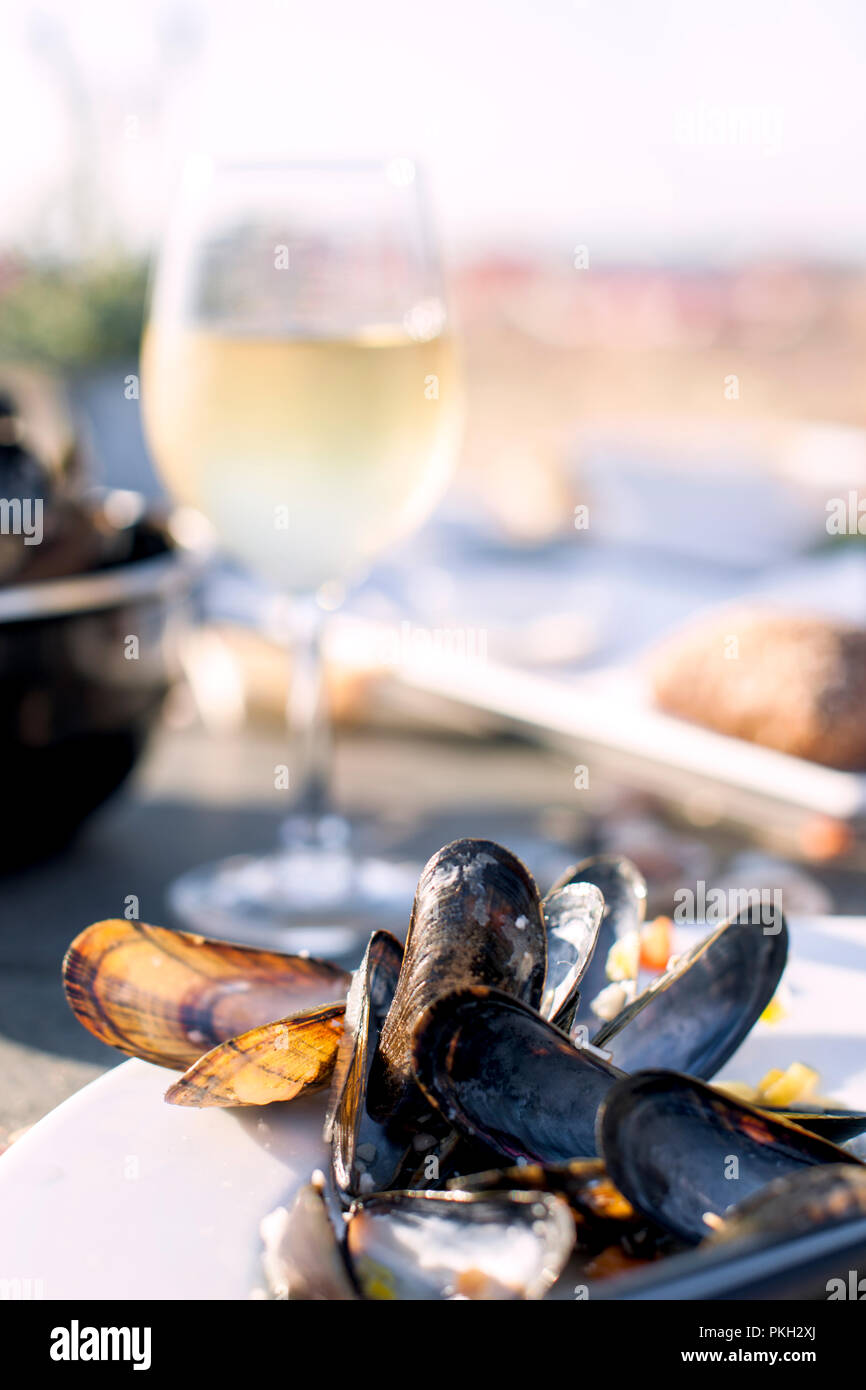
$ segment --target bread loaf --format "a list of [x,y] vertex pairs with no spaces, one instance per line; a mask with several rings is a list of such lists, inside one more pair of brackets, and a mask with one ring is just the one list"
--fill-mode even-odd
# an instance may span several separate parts
[[798,617],[764,610],[740,609],[705,620],[673,638],[658,652],[650,671],[656,703],[666,712],[733,736],[846,771],[866,769],[866,630],[811,617]]

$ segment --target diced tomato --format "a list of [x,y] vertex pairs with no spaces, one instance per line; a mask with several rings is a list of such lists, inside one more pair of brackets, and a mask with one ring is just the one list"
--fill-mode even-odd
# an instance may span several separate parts
[[660,973],[665,969],[673,949],[673,924],[669,918],[661,916],[643,926],[640,933],[640,968],[653,973]]

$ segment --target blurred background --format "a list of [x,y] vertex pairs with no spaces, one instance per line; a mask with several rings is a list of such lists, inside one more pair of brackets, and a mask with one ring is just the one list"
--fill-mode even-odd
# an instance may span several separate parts
[[[636,859],[649,878],[653,911],[669,913],[675,889],[702,881],[784,889],[789,913],[864,912],[862,652],[845,644],[866,619],[866,568],[858,507],[866,491],[866,93],[866,16],[855,1],[730,3],[715,12],[677,0],[551,0],[409,7],[395,3],[140,3],[121,12],[100,0],[67,5],[6,2],[2,17],[0,284],[0,439],[7,479],[38,465],[56,480],[55,530],[38,556],[0,548],[0,699],[8,826],[0,859],[0,1145],[117,1058],[75,1026],[59,988],[60,959],[71,937],[91,920],[122,915],[178,926],[167,892],[177,874],[225,854],[270,850],[288,806],[273,771],[286,757],[284,615],[269,586],[223,555],[205,567],[201,556],[216,540],[188,514],[174,517],[141,431],[138,356],[150,265],[188,158],[418,160],[443,253],[463,400],[464,432],[452,486],[422,530],[381,557],[345,598],[328,636],[328,698],[337,722],[335,797],[412,876],[438,845],[460,834],[490,835],[523,854],[545,888],[570,859],[614,847]],[[815,618],[803,689],[832,665],[852,737],[839,753],[777,731],[797,721],[771,687],[764,703],[777,732],[754,739],[699,704],[684,712],[651,674],[656,647],[685,622],[730,603]],[[143,659],[132,674],[118,654],[126,633],[141,634]]]

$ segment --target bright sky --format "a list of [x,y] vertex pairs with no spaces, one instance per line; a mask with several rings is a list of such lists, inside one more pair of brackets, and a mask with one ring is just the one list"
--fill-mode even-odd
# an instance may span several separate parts
[[767,249],[863,258],[866,247],[866,6],[855,0],[574,0],[241,0],[135,0],[44,0],[40,5],[6,0],[0,18],[3,213],[0,239],[70,236],[60,190],[79,166],[92,182],[79,200],[78,217],[106,226],[117,217],[126,238],[144,245],[153,238],[182,157],[193,150],[287,157],[414,154],[428,167],[440,228],[452,250],[540,244],[566,255],[585,242],[598,258],[715,256],[725,259]]

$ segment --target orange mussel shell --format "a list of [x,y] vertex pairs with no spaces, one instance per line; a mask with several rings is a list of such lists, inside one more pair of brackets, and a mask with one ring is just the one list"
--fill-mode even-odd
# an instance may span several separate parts
[[219,1044],[197,1060],[167,1091],[165,1099],[172,1104],[202,1107],[260,1105],[289,1100],[325,1087],[331,1080],[343,1027],[344,1007],[340,1004],[331,1004],[294,1016],[259,1026]]
[[64,962],[63,979],[68,1002],[79,1021],[100,1040],[131,1055],[157,1064],[183,1070],[220,1043],[268,1023],[329,1003],[337,1016],[350,981],[348,973],[325,961],[255,949],[122,919],[102,921],[87,928],[71,943]]

